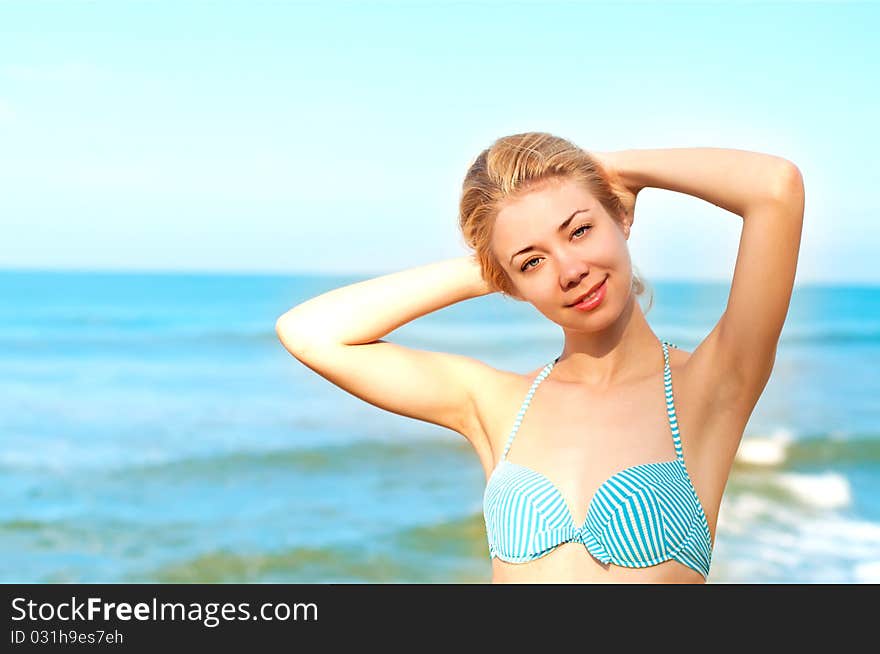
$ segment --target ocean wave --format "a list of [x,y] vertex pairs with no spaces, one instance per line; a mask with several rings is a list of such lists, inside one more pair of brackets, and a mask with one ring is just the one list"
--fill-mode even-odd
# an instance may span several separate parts
[[295,546],[273,551],[235,551],[223,548],[211,550],[145,571],[127,573],[123,580],[132,583],[401,583],[405,582],[436,583],[479,581],[471,571],[473,566],[444,563],[437,555],[437,548],[425,554],[413,554],[404,550],[391,550],[386,542],[361,541],[330,544],[323,546]]
[[[154,447],[145,451],[134,450],[119,443],[94,443],[86,450],[65,439],[42,440],[42,446],[0,450],[0,471],[11,472],[74,472],[83,468],[96,472],[144,475],[206,475],[261,468],[288,468],[306,472],[344,472],[357,467],[415,465],[437,465],[437,459],[455,465],[467,465],[476,461],[472,448],[460,438],[438,439],[431,431],[389,434],[380,431],[372,438],[356,438],[343,433],[326,435],[334,441],[316,445],[317,436],[311,434],[322,424],[303,419],[298,427],[310,432],[308,443],[267,449],[228,449],[223,451],[175,452],[171,449]],[[828,436],[797,440],[788,430],[779,430],[768,435],[744,437],[736,454],[733,471],[766,470],[779,471],[803,467],[880,464],[880,435]]]
[[[754,485],[741,486],[726,493],[717,521],[716,555],[713,565],[713,580],[735,579],[739,583],[771,583],[775,582],[830,583],[869,582],[878,574],[877,555],[880,550],[880,524],[855,517],[840,509],[846,497],[839,493],[843,488],[839,479],[825,476],[813,476],[808,479],[799,479],[793,486],[789,477],[779,477],[772,482],[793,492],[775,497]],[[817,496],[828,480],[837,501],[828,501]]]
[[827,509],[844,508],[852,502],[852,494],[850,485],[845,476],[835,472],[826,472],[818,474],[783,473],[778,475],[774,481],[804,504],[813,507]]
[[301,473],[324,474],[355,472],[373,468],[427,465],[453,465],[472,458],[468,448],[462,443],[419,439],[410,444],[378,440],[360,440],[355,442],[303,448],[294,448],[259,451],[237,451],[199,456],[191,456],[155,463],[137,463],[118,467],[109,473],[137,479],[171,476],[183,478],[221,476],[252,470],[278,469],[295,471]]
[[790,431],[781,429],[765,436],[754,436],[744,437],[736,454],[735,467],[787,467],[817,465],[864,464],[880,464],[880,434],[863,434],[843,436],[837,434],[795,439]]
[[779,430],[766,437],[756,436],[744,437],[736,453],[735,463],[741,465],[768,466],[776,466],[781,465],[786,461],[788,450],[793,438],[791,432],[786,430]]
[[798,472],[775,469],[756,470],[749,471],[734,471],[731,475],[725,493],[736,496],[752,493],[766,501],[813,510],[843,509],[851,505],[853,497],[851,483],[843,473],[833,470],[824,470],[820,472]]
[[406,550],[420,550],[435,556],[438,552],[463,556],[481,556],[486,553],[485,530],[481,509],[462,517],[445,520],[429,525],[404,528],[391,535],[394,545]]

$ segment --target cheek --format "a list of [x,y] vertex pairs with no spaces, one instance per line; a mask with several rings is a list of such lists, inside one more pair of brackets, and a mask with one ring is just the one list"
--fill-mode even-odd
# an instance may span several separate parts
[[620,274],[626,272],[631,266],[631,258],[629,249],[625,242],[616,242],[610,245],[610,265]]

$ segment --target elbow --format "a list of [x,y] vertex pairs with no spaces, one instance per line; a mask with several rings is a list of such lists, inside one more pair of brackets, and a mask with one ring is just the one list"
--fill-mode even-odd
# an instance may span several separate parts
[[281,316],[276,320],[275,327],[275,332],[278,337],[281,338],[284,331],[284,323],[286,314]]
[[297,305],[278,317],[275,324],[275,331],[279,338],[293,332],[303,332],[302,326],[298,327],[297,325],[302,325],[304,321],[298,320],[300,321],[295,320],[295,314],[299,305]]
[[799,168],[792,161],[782,159],[781,162],[780,171],[777,175],[772,185],[772,196],[774,200],[784,202],[796,202],[803,205],[804,195],[804,183],[802,174]]
[[276,319],[275,332],[279,340],[288,352],[299,360],[303,360],[307,351],[332,343],[302,322],[299,322],[292,318],[289,312]]
[[275,325],[275,332],[278,338],[283,342],[283,338],[285,334],[286,330],[286,313],[277,319]]
[[287,314],[284,314],[277,319],[275,325],[275,332],[277,337],[288,352],[295,356],[302,350],[304,339],[300,333],[294,328]]

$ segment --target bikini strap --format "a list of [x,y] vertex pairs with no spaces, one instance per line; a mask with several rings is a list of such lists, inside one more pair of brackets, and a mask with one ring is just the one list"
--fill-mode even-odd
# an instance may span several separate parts
[[534,380],[522,404],[507,441],[502,455],[501,460],[505,460],[520,425],[527,410],[531,400],[537,388],[544,379],[548,376],[560,357],[557,357],[554,361],[547,364]]
[[668,346],[677,347],[677,346],[666,341],[662,341],[662,345],[665,365],[664,370],[664,381],[666,404],[668,417],[673,437],[677,459],[684,465],[684,461],[673,395],[671,371],[669,361]]

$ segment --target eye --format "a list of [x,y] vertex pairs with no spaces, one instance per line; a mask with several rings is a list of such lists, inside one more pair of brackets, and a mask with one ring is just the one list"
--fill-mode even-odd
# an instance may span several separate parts
[[578,232],[582,229],[587,229],[592,227],[591,225],[587,224],[586,224],[579,227],[571,233],[573,235]]
[[[521,271],[525,272],[529,269],[534,268],[534,266],[530,266],[531,263],[540,259],[540,257],[534,257],[525,262],[521,267]],[[579,227],[572,232],[571,235],[574,236],[575,234],[583,229],[590,229],[593,227],[588,224],[584,224]]]

